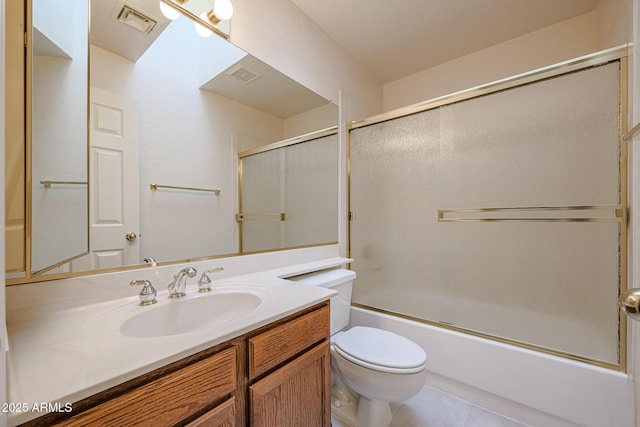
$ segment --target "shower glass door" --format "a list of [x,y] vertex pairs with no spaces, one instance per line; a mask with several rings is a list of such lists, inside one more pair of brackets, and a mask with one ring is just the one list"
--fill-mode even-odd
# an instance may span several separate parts
[[307,139],[295,139],[293,144],[277,143],[254,152],[240,153],[240,212],[238,216],[241,252],[252,252],[280,248],[288,248],[337,242],[337,209],[338,169],[337,134],[333,128],[329,133],[322,132]]
[[350,133],[350,209],[354,215],[350,228],[350,247],[357,275],[353,298],[356,304],[612,368],[620,366],[618,294],[625,285],[624,262],[626,247],[624,155],[620,143],[620,60],[585,69],[352,129]]

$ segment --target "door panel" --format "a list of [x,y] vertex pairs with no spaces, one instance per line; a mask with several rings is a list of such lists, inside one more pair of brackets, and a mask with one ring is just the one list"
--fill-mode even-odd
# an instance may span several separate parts
[[[91,88],[91,136],[90,185],[91,199],[90,206],[91,246],[94,268],[109,268],[139,263],[139,221],[138,136],[137,113],[134,100],[96,88]],[[129,233],[135,233],[136,238],[128,241],[125,236]]]

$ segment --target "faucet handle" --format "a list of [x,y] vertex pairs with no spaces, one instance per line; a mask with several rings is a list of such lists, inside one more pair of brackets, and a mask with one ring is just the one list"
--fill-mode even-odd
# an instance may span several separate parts
[[157,302],[156,299],[157,292],[149,280],[134,280],[130,282],[130,286],[135,286],[144,285],[139,294],[140,301],[138,304],[142,306],[154,304]]
[[215,267],[217,268],[210,269],[203,272],[201,277],[198,282],[198,292],[207,292],[211,291],[211,279],[208,275],[208,273],[217,272],[223,271],[225,269],[222,267]]

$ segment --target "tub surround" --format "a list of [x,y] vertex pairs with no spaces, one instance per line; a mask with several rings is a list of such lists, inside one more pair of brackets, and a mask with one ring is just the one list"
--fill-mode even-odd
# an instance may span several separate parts
[[[326,300],[336,293],[331,290],[292,282],[282,278],[312,271],[346,264],[352,260],[337,256],[337,247],[329,246],[174,265],[11,287],[7,288],[9,342],[8,365],[9,403],[27,405],[29,411],[9,413],[8,425],[15,425],[39,417],[46,412],[31,411],[34,404],[58,402],[60,407],[75,402],[143,374],[243,334]],[[155,307],[183,301],[168,301],[166,286],[174,274],[187,265],[196,268],[199,275],[207,269],[223,265],[224,271],[213,276],[212,293],[198,294],[196,279],[189,279],[186,298],[207,297],[216,291],[216,287],[253,289],[262,299],[261,305],[249,314],[214,327],[183,334],[153,338],[132,338],[120,334],[120,324],[128,318]],[[129,281],[149,279],[158,290],[158,305],[138,306],[138,288],[130,288]]]

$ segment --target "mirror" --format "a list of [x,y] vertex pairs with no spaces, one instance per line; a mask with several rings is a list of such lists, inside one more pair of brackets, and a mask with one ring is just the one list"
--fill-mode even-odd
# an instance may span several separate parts
[[[300,147],[307,143],[303,135],[336,126],[338,107],[216,35],[202,39],[194,30],[194,21],[182,16],[171,22],[160,13],[158,0],[91,0],[89,136],[89,217],[90,253],[47,272],[52,275],[110,269],[141,264],[145,258],[153,258],[157,263],[241,253],[239,211],[238,154],[284,140],[295,140]],[[337,239],[337,225],[328,224],[332,229],[322,235],[333,237],[321,241],[309,238],[289,239],[295,246],[334,243]],[[52,247],[63,247],[67,242],[50,238],[51,227],[45,227],[32,241],[47,240]],[[292,246],[285,240],[262,245],[260,251]],[[330,197],[337,203],[337,184]],[[33,181],[40,170],[34,164]],[[80,170],[69,165],[66,170]]]
[[74,0],[55,2],[43,0],[33,0],[33,45],[31,131],[31,225],[31,271],[37,274],[88,252],[87,206],[88,202],[87,154],[87,141],[88,61],[88,6],[85,2]]

